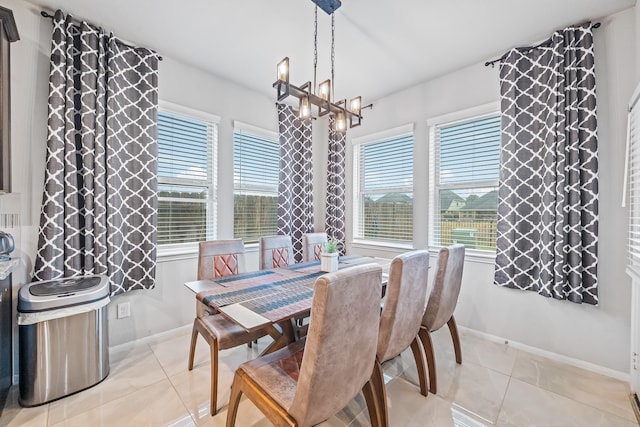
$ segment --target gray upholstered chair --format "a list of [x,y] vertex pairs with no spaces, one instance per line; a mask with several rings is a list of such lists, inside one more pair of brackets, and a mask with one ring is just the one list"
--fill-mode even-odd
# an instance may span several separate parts
[[320,423],[341,410],[362,390],[364,394],[371,418],[374,422],[378,419],[376,401],[370,380],[372,370],[374,366],[379,324],[379,309],[381,286],[381,267],[373,264],[367,264],[320,276],[316,281],[311,312],[311,320],[307,337],[275,352],[240,365],[235,374],[231,392],[226,425],[230,427],[234,426],[242,392],[259,408],[274,425],[306,427]]
[[287,266],[292,265],[295,263],[291,236],[285,235],[276,235],[270,236],[260,237],[259,244],[259,262],[261,270]]
[[[196,317],[194,321],[190,346],[188,365],[189,370],[193,370],[194,358],[198,334],[202,335],[210,347],[211,373],[211,402],[209,407],[213,416],[217,411],[218,354],[219,350],[231,348],[244,344],[249,344],[268,333],[264,330],[258,330],[250,333],[240,326],[228,320],[221,315],[213,313],[205,308]],[[244,253],[244,245],[242,239],[200,242],[199,247],[198,270],[198,280],[214,279],[222,277],[238,274],[238,255]],[[204,307],[202,303],[198,301],[199,306]]]
[[391,261],[385,301],[380,320],[380,329],[377,347],[376,362],[372,376],[372,381],[378,402],[379,414],[379,423],[384,426],[389,426],[388,413],[386,405],[386,392],[381,364],[397,356],[406,349],[411,347],[417,368],[420,385],[420,391],[422,395],[427,396],[427,385],[424,359],[422,354],[419,335],[421,324],[425,309],[426,296],[428,289],[428,268],[429,258],[427,250],[418,250],[399,255]]
[[328,240],[326,232],[320,232],[318,233],[308,233],[304,234],[302,238],[303,252],[303,262],[316,261],[320,260],[320,255],[324,250],[324,246]]
[[430,334],[447,324],[452,338],[456,362],[460,365],[462,361],[460,341],[456,323],[453,315],[457,302],[461,286],[465,254],[465,247],[461,245],[454,245],[447,248],[442,248],[438,256],[436,276],[428,299],[427,306],[422,322],[420,337],[424,347],[429,375],[429,390],[435,394],[437,390],[436,364],[432,339]]

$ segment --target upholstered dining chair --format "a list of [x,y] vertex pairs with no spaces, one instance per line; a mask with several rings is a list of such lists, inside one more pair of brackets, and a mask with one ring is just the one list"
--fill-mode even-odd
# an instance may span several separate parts
[[397,356],[407,348],[411,347],[417,368],[421,394],[427,396],[427,385],[424,359],[421,348],[419,334],[422,319],[424,314],[428,284],[427,280],[429,257],[427,250],[418,250],[399,255],[392,260],[390,267],[385,301],[380,319],[380,329],[377,346],[376,362],[372,376],[372,383],[376,394],[379,422],[383,426],[389,425],[386,401],[386,392],[381,364]]
[[274,425],[306,427],[320,423],[341,410],[362,390],[373,422],[377,421],[374,393],[370,381],[371,373],[374,366],[379,324],[379,309],[381,286],[381,267],[373,264],[366,264],[324,275],[316,279],[309,330],[307,337],[273,353],[242,364],[236,371],[232,385],[226,427],[234,427],[241,396],[243,393],[257,406]]
[[272,236],[266,236],[260,237],[259,244],[259,262],[261,270],[293,265],[295,262],[293,251],[293,246],[291,236],[285,235],[276,235]]
[[433,344],[430,333],[439,329],[447,323],[453,343],[456,363],[461,364],[461,346],[456,323],[453,315],[457,302],[461,286],[465,254],[465,247],[459,244],[440,249],[437,262],[437,270],[428,300],[421,327],[420,336],[425,352],[429,375],[429,391],[436,394],[437,386],[436,364]]
[[[200,242],[199,244],[197,274],[197,280],[214,280],[217,278],[238,274],[239,262],[239,255],[244,254],[244,244],[242,239],[235,239],[231,240],[220,240]],[[210,310],[200,301],[196,299],[196,311],[198,318],[205,314],[212,314]]]
[[[188,370],[192,371],[198,333],[206,340],[210,347],[211,373],[211,396],[210,411],[213,416],[217,411],[218,356],[219,350],[228,349],[244,344],[250,344],[268,333],[264,330],[258,330],[250,333],[240,326],[228,320],[221,315],[203,309],[203,313],[198,313],[194,321],[191,339],[188,363]],[[244,252],[244,245],[242,239],[200,242],[199,247],[198,270],[198,280],[213,279],[238,274],[238,256]],[[199,305],[205,306],[198,301]]]
[[324,250],[324,246],[328,240],[326,232],[319,232],[317,233],[308,233],[304,234],[302,238],[303,252],[303,262],[316,261],[320,260],[320,255]]

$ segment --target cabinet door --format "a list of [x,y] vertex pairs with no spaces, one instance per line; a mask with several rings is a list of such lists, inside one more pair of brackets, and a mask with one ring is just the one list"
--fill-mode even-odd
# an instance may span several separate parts
[[2,411],[7,393],[12,383],[12,306],[11,275],[7,278],[0,281],[0,414]]

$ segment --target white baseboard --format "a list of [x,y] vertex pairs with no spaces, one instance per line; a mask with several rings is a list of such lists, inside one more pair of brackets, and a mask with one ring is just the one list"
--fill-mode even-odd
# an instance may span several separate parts
[[117,351],[127,347],[128,346],[153,343],[158,341],[171,339],[184,334],[190,332],[192,327],[192,323],[152,335],[147,336],[131,341],[108,347],[110,351]]
[[506,344],[516,349],[521,350],[559,362],[564,363],[593,372],[599,374],[614,378],[628,383],[630,379],[629,373],[621,372],[595,364],[566,356],[504,338],[458,325],[458,327],[463,333],[482,338],[486,340],[502,344]]

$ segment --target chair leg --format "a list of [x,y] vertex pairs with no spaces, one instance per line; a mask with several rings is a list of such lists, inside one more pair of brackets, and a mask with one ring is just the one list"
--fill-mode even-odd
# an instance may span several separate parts
[[438,393],[437,392],[437,382],[436,367],[436,363],[433,344],[429,331],[425,328],[421,327],[419,335],[424,347],[428,370],[429,376],[429,391],[434,394]]
[[191,339],[189,356],[188,363],[188,369],[190,372],[193,368],[195,351],[196,347],[198,332],[196,324],[199,321],[196,319],[193,326]]
[[447,323],[453,342],[455,355],[456,363],[460,364],[462,363],[461,352],[461,348],[459,336],[456,322],[455,321],[453,314]]
[[378,404],[378,416],[379,424],[383,427],[389,427],[389,420],[387,407],[386,390],[384,382],[384,376],[382,367],[380,362],[376,360],[372,376],[372,383]]
[[427,385],[427,381],[425,369],[425,365],[424,358],[422,354],[421,345],[417,335],[416,338],[412,341],[411,346],[417,369],[418,373],[420,387],[420,391],[423,396],[428,396]]
[[210,344],[211,360],[211,413],[212,416],[217,413],[217,403],[218,369],[218,343],[217,339],[213,339]]
[[365,400],[371,424],[371,427],[381,427],[379,418],[380,416],[380,410],[378,406],[379,404],[374,388],[372,381],[370,379],[364,386],[362,390]]
[[242,393],[242,378],[236,373],[232,384],[228,408],[226,423],[226,427],[234,427],[237,415],[238,408],[240,400]]

